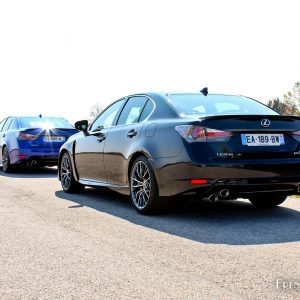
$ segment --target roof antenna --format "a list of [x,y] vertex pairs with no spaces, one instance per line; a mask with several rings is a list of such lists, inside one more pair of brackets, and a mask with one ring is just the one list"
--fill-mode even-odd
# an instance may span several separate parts
[[209,95],[208,94],[208,87],[204,87],[206,88],[203,88],[200,92],[205,96]]
[[42,118],[42,114],[39,114],[39,118]]

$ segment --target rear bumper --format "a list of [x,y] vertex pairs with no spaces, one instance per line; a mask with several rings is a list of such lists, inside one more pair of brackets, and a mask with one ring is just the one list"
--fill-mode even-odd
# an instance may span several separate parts
[[[181,194],[197,194],[203,198],[212,193],[216,193],[222,189],[229,189],[232,197],[242,197],[247,198],[254,193],[266,193],[270,192],[283,193],[287,195],[297,194],[300,181],[300,159],[295,158],[291,159],[276,159],[248,161],[240,161],[214,162],[198,164],[179,161],[179,158],[158,159],[152,161],[153,163],[161,196],[171,196]],[[190,179],[208,179],[208,184],[194,185],[190,183]]]
[[46,165],[53,166],[58,164],[58,161],[59,149],[49,149],[45,148],[47,149],[16,149],[10,152],[10,155],[11,163],[19,165],[25,165],[30,164],[33,162],[37,165]]

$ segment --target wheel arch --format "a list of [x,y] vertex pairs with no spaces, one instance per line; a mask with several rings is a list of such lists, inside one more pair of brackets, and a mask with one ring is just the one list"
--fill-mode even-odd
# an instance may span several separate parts
[[127,174],[128,178],[128,182],[130,182],[129,177],[130,179],[130,173],[132,166],[134,162],[139,156],[143,156],[149,159],[150,162],[153,168],[152,160],[151,162],[151,157],[146,152],[142,151],[138,151],[136,152],[131,156],[129,160]]

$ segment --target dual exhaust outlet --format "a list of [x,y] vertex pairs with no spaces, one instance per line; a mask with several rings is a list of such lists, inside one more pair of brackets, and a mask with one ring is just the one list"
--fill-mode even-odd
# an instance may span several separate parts
[[212,194],[208,196],[208,200],[211,202],[216,202],[221,198],[226,198],[230,195],[230,191],[227,189],[223,189],[221,190],[216,194]]
[[27,161],[27,166],[30,167],[31,167],[37,164],[37,161],[36,160],[32,160],[28,162]]
[[[213,194],[211,194],[206,198],[211,202],[215,202],[219,201],[220,198],[226,198],[230,195],[230,191],[227,189],[223,189],[218,192]],[[300,193],[300,183],[297,188],[297,192]]]

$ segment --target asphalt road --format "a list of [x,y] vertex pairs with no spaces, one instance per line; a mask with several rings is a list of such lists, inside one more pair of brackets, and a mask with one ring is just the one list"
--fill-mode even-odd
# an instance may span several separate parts
[[85,193],[80,195],[71,195],[63,193],[56,177],[56,169],[23,170],[17,174],[5,175],[0,171],[0,299],[293,299],[300,298],[300,198],[290,198],[279,208],[267,210],[254,208],[246,201],[234,201],[214,203],[197,203],[177,201],[168,214],[160,216],[141,216],[136,213],[127,197],[102,189],[87,189]]

